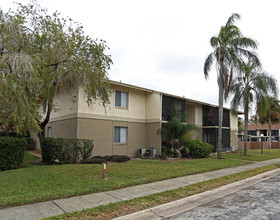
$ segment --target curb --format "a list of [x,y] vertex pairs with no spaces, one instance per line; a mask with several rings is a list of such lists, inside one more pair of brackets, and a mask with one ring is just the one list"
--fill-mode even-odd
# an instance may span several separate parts
[[256,184],[263,181],[280,174],[280,168],[274,170],[263,173],[252,177],[222,186],[212,190],[207,191],[188,197],[168,203],[144,210],[127,215],[116,218],[114,220],[127,220],[132,219],[136,220],[153,219],[158,219],[167,218],[174,215],[184,212],[196,207],[217,199],[236,192]]

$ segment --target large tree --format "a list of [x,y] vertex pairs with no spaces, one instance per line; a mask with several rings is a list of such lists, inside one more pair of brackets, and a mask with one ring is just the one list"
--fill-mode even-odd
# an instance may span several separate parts
[[266,123],[268,124],[269,132],[268,137],[269,135],[269,149],[271,149],[272,142],[271,127],[272,124],[279,123],[280,117],[280,106],[279,101],[277,98],[273,97],[266,97],[259,103],[258,110],[259,118],[259,122],[263,124]]
[[240,73],[238,77],[233,81],[231,88],[230,93],[233,94],[233,98],[231,102],[231,107],[234,109],[238,109],[238,107],[243,107],[244,111],[244,133],[245,137],[244,144],[244,155],[247,156],[247,136],[249,116],[249,112],[253,109],[255,103],[257,107],[259,103],[261,103],[266,96],[271,95],[277,96],[278,90],[276,81],[273,77],[266,73],[261,71],[261,69],[257,62],[249,61],[243,65],[240,69]]
[[254,51],[257,47],[257,43],[253,39],[249,38],[243,36],[238,27],[234,25],[235,20],[240,18],[239,14],[234,14],[227,19],[226,25],[221,27],[218,35],[214,36],[210,39],[210,43],[214,50],[213,52],[208,55],[205,61],[204,66],[204,75],[206,79],[208,78],[214,61],[216,62],[217,78],[218,85],[219,89],[219,108],[218,131],[218,143],[217,150],[219,159],[221,158],[222,140],[222,132],[223,110],[223,100],[227,98],[234,75],[236,66],[238,68],[242,63],[244,58],[248,58],[253,59],[259,64],[259,61],[257,56]]
[[[108,81],[107,72],[112,62],[110,56],[105,54],[108,48],[106,42],[98,39],[94,40],[84,34],[82,25],[73,21],[69,18],[62,18],[58,12],[49,15],[46,9],[41,8],[37,1],[32,1],[26,5],[18,4],[18,8],[15,12],[9,11],[5,13],[0,9],[0,107],[0,124],[6,127],[12,124],[17,132],[35,131],[42,138],[51,113],[54,107],[54,98],[58,91],[68,90],[69,92],[71,88],[82,86],[85,90],[89,104],[99,98],[104,106],[109,102]],[[46,113],[44,117],[38,113],[38,109],[42,104],[46,104]]]

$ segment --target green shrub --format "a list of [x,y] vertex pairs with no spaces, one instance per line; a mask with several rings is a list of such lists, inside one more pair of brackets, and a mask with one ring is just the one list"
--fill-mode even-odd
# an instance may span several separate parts
[[27,149],[25,150],[35,150],[35,143],[33,139],[31,138],[24,138],[27,142]]
[[128,156],[124,155],[111,155],[109,156],[95,156],[90,158],[90,159],[83,161],[83,163],[90,164],[98,164],[107,163],[108,161],[112,162],[116,162],[120,163],[125,162],[131,159]]
[[93,157],[91,158],[90,158],[86,160],[82,161],[82,163],[87,164],[100,164],[107,163],[107,162],[104,158],[100,157]]
[[113,155],[109,156],[106,156],[103,158],[107,161],[114,162],[122,163],[120,162],[125,162],[130,160],[130,157],[129,157],[125,155]]
[[198,140],[193,140],[189,139],[187,140],[186,140],[184,144],[184,148],[188,148],[189,152],[189,156],[193,158],[203,158],[208,157],[213,150],[213,146],[209,144]]
[[42,141],[41,145],[42,155],[42,161],[46,163],[51,164],[58,162],[64,164],[75,163],[88,160],[91,156],[94,145],[92,140],[82,139],[74,139],[54,138],[44,138]]
[[165,159],[165,157],[172,158],[176,158],[178,155],[176,151],[170,147],[163,147],[162,151],[162,155]]
[[188,147],[187,146],[183,146],[183,147],[180,151],[182,155],[182,157],[186,158],[190,157],[190,151]]
[[19,168],[24,158],[24,151],[26,150],[27,146],[27,142],[26,140],[22,138],[8,137],[0,137],[0,170],[6,170],[15,169]]

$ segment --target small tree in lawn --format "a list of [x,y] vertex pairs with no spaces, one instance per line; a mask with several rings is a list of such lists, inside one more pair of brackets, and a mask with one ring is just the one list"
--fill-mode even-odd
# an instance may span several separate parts
[[240,107],[243,107],[244,111],[244,134],[245,138],[244,143],[244,155],[247,156],[247,137],[249,117],[249,112],[252,110],[253,104],[257,103],[257,105],[267,96],[270,94],[277,96],[277,92],[278,92],[276,80],[271,76],[266,73],[261,71],[259,64],[253,61],[249,61],[240,68],[240,73],[238,77],[233,81],[231,88],[230,93],[233,94],[233,98],[231,102],[231,107],[236,110]]
[[279,123],[280,117],[280,107],[279,100],[274,97],[264,97],[264,98],[259,104],[258,108],[259,120],[262,124],[266,123],[268,124],[269,132],[269,149],[271,149],[272,142],[271,127],[272,124]]
[[[69,18],[61,18],[57,12],[49,15],[46,9],[41,8],[35,0],[26,5],[18,4],[18,9],[14,12],[10,11],[6,13],[0,10],[0,93],[0,124],[6,125],[13,124],[17,132],[35,131],[41,140],[44,135],[45,127],[49,121],[51,113],[54,107],[54,97],[58,91],[70,91],[72,87],[82,86],[85,90],[89,104],[93,102],[97,99],[100,99],[104,106],[109,102],[109,84],[107,78],[107,72],[112,62],[110,56],[106,55],[107,46],[105,42],[101,40],[95,40],[85,35],[81,24],[74,22]],[[38,107],[45,103],[46,105],[46,114],[44,118],[38,113]]]

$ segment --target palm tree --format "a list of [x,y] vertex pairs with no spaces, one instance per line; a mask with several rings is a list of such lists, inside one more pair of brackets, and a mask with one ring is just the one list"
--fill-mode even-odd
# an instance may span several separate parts
[[279,100],[274,97],[265,97],[258,107],[259,115],[259,121],[262,123],[266,123],[268,124],[269,132],[269,149],[271,149],[272,142],[271,133],[271,124],[278,123],[280,118],[280,107]]
[[[222,26],[218,35],[211,38],[210,43],[214,50],[213,52],[209,54],[205,61],[204,66],[204,75],[206,79],[208,78],[213,62],[216,61],[217,73],[217,78],[219,89],[219,101],[218,140],[217,153],[218,151],[218,158],[221,159],[222,137],[223,106],[223,102],[224,98],[226,99],[229,93],[230,86],[234,77],[233,74],[236,66],[240,66],[242,62],[242,58],[249,58],[255,60],[256,63],[259,63],[258,57],[256,55],[253,51],[255,49],[257,49],[257,43],[253,40],[249,38],[243,37],[238,27],[234,25],[235,19],[240,19],[240,14],[234,14],[230,16],[225,26]],[[252,51],[248,49],[253,49]]]
[[261,69],[258,63],[251,61],[247,61],[240,70],[240,74],[233,82],[230,91],[231,94],[233,94],[233,98],[231,102],[231,107],[236,110],[239,106],[243,106],[244,110],[244,119],[245,117],[244,126],[244,133],[245,137],[244,144],[244,155],[247,156],[247,136],[249,116],[249,111],[251,110],[254,103],[261,103],[263,99],[271,93],[275,96],[277,96],[278,89],[276,80],[271,76],[264,72],[261,72]]

